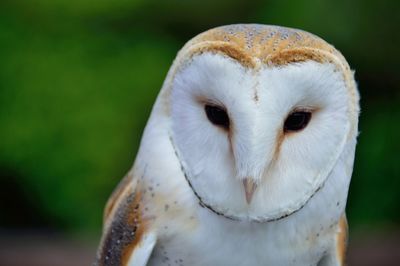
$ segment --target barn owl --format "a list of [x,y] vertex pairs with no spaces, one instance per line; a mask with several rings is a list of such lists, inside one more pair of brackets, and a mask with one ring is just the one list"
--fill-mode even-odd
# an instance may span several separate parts
[[193,38],[180,50],[169,71],[149,118],[134,165],[112,194],[106,206],[103,235],[99,246],[95,265],[128,265],[132,266],[153,265],[177,266],[218,265],[344,265],[347,236],[345,208],[352,171],[358,130],[359,96],[353,74],[344,58],[333,46],[316,36],[300,30],[282,27],[252,24],[217,27]]

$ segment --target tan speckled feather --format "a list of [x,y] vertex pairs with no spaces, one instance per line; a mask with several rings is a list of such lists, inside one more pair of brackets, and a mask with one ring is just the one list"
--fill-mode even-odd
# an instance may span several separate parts
[[[257,68],[264,64],[272,66],[280,66],[309,60],[332,63],[337,66],[338,70],[343,73],[345,82],[349,91],[351,102],[349,113],[353,125],[357,125],[359,110],[359,106],[353,103],[358,103],[359,99],[359,95],[353,78],[353,74],[347,62],[341,53],[325,41],[317,36],[301,30],[277,26],[254,24],[238,24],[219,27],[212,29],[198,35],[191,40],[181,49],[176,58],[163,87],[165,97],[168,97],[171,85],[170,83],[181,65],[182,67],[186,61],[191,59],[194,55],[205,52],[212,52],[221,53],[235,59],[243,65],[252,68]],[[357,128],[353,127],[349,135],[356,134]]]

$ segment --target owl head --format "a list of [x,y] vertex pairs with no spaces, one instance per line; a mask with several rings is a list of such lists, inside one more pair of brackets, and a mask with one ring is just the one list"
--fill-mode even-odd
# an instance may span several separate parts
[[221,215],[235,220],[271,221],[285,217],[301,209],[322,187],[348,145],[355,145],[358,119],[358,94],[352,73],[345,59],[335,48],[316,36],[303,31],[281,27],[261,25],[231,25],[213,29],[199,35],[187,43],[177,56],[165,82],[156,106],[167,114],[169,137],[186,180],[201,204]]

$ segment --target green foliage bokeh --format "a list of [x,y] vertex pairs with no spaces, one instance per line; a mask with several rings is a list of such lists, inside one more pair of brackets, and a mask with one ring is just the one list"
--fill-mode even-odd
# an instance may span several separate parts
[[[132,164],[139,144],[141,133],[163,80],[177,51],[189,38],[206,29],[223,24],[250,22],[281,25],[305,29],[322,37],[342,51],[356,72],[362,97],[361,131],[348,207],[350,224],[399,224],[400,198],[397,189],[400,185],[398,133],[400,129],[398,58],[399,39],[395,33],[399,24],[395,11],[399,5],[394,1],[384,0],[377,6],[371,1],[244,1],[234,0],[193,2],[173,0],[166,2],[132,0],[114,1],[19,0],[0,2],[0,171],[12,173],[1,175],[0,184],[15,183],[26,200],[22,203],[27,208],[34,208],[52,227],[76,230],[98,230],[101,224],[102,209],[111,190]],[[1,211],[2,227],[13,226],[13,221],[20,218],[18,211]],[[31,226],[28,219],[24,226]]]

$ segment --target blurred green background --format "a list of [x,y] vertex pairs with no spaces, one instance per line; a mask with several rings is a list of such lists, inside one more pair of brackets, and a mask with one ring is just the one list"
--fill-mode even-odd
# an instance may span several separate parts
[[353,231],[364,227],[379,228],[394,228],[400,226],[400,141],[400,136],[399,1],[391,0],[372,1],[282,0],[259,1],[219,0],[188,1],[124,0],[117,1],[105,0],[1,0],[0,8],[0,229],[11,230],[23,228],[46,229],[70,233],[82,233],[99,237],[103,206],[112,189],[133,163],[143,129],[163,80],[177,52],[184,43],[200,32],[219,25],[235,23],[254,23],[275,24],[303,29],[316,34],[331,43],[343,53],[354,70],[362,98],[359,142],[347,211],[350,225]]

